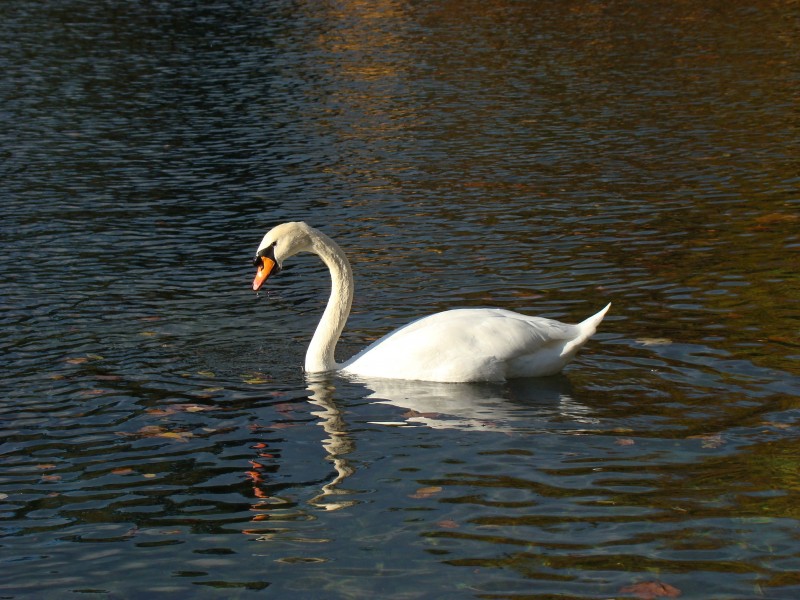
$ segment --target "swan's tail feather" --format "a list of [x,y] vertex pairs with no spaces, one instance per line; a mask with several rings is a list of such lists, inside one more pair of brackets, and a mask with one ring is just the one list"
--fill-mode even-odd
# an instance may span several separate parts
[[564,347],[560,356],[571,358],[585,343],[596,331],[597,327],[603,319],[612,304],[610,303],[594,315],[588,318],[576,325],[580,333],[568,343]]
[[583,336],[588,337],[594,334],[598,326],[611,306],[611,302],[597,313],[581,322],[577,326],[582,332]]

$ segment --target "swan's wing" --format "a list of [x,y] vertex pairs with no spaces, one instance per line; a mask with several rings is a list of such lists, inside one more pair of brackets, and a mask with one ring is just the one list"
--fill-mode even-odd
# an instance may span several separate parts
[[[367,377],[382,377],[438,381],[500,381],[509,377],[530,376],[547,373],[534,371],[538,364],[546,366],[561,355],[563,347],[581,334],[579,327],[539,317],[532,317],[501,309],[458,309],[435,314],[413,322],[381,338],[344,365],[344,371]],[[561,367],[544,369],[555,373]]]

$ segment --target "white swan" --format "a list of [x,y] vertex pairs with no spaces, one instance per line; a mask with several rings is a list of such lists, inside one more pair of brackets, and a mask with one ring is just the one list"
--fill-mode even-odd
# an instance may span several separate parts
[[610,305],[575,326],[544,318],[528,316],[502,309],[480,308],[448,310],[416,320],[377,340],[348,361],[340,364],[334,360],[335,347],[350,312],[354,288],[352,270],[342,248],[326,235],[302,222],[290,222],[276,226],[265,235],[257,250],[254,265],[258,268],[252,287],[257,292],[269,276],[279,271],[285,259],[301,252],[316,253],[329,268],[332,280],[331,296],[306,352],[305,369],[309,373],[335,371],[366,378],[382,378],[446,382],[504,381],[511,378],[544,376],[559,372],[595,332]]

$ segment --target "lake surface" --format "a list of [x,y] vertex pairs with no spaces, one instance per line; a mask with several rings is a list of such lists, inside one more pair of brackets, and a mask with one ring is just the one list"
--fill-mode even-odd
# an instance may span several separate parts
[[[617,598],[800,598],[800,66],[800,5],[796,2],[291,1],[145,2],[5,0],[0,6],[0,191],[2,203],[2,393],[0,397],[0,594],[1,598]],[[338,350],[340,360],[412,318],[455,306],[494,306],[576,322],[613,302],[599,332],[561,376],[499,385],[442,385],[303,376],[302,357],[328,294],[328,273],[312,256],[297,256],[257,295],[250,290],[255,248],[269,226],[298,218],[324,230],[346,248],[356,274],[356,301]]]

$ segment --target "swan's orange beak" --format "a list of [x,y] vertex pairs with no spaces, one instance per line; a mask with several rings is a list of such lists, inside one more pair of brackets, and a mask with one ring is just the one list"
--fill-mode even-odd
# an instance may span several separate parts
[[252,287],[253,291],[258,291],[273,271],[276,265],[276,262],[267,256],[260,256],[261,264],[258,268],[257,272],[253,281]]

